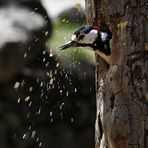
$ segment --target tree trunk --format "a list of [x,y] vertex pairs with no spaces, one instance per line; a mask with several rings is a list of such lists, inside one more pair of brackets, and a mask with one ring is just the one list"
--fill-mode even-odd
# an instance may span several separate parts
[[85,0],[86,6],[86,12],[88,23],[92,24],[94,20],[96,24],[101,24],[101,22],[106,22],[111,30],[113,35],[111,43],[112,57],[112,64],[109,64],[99,57],[96,57],[96,103],[97,107],[96,118],[95,132],[96,142],[96,148],[148,148],[148,73],[148,6],[148,0]]

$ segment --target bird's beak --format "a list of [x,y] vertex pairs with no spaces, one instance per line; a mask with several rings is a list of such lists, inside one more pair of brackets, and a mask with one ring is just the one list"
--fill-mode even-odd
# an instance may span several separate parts
[[72,47],[76,47],[76,41],[70,41],[66,43],[60,47],[58,47],[62,50]]

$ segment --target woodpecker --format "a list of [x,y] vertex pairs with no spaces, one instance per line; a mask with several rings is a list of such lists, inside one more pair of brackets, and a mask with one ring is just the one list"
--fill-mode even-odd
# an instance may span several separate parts
[[87,47],[87,46],[92,48],[97,54],[99,50],[100,55],[102,53],[106,55],[104,56],[110,56],[111,54],[110,45],[109,45],[111,37],[112,39],[112,34],[108,27],[104,28],[98,26],[90,25],[84,25],[86,26],[82,27],[75,32],[74,33],[71,38],[67,43],[60,47],[61,50],[66,49],[72,47]]

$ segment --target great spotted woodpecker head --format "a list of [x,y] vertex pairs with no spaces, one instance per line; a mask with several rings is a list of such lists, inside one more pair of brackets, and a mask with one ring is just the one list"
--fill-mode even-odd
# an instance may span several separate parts
[[72,47],[84,47],[88,46],[92,48],[94,49],[92,50],[99,50],[105,54],[108,55],[112,54],[111,53],[109,43],[109,42],[112,37],[111,31],[109,29],[105,29],[105,30],[97,26],[89,25],[87,25],[79,29],[72,35],[71,39],[67,43],[60,47],[61,50],[66,49]]

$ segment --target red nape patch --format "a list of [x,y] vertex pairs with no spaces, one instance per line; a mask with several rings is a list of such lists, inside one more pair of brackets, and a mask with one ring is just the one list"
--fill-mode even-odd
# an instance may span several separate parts
[[98,26],[93,26],[93,29],[98,30],[100,30],[100,27]]

